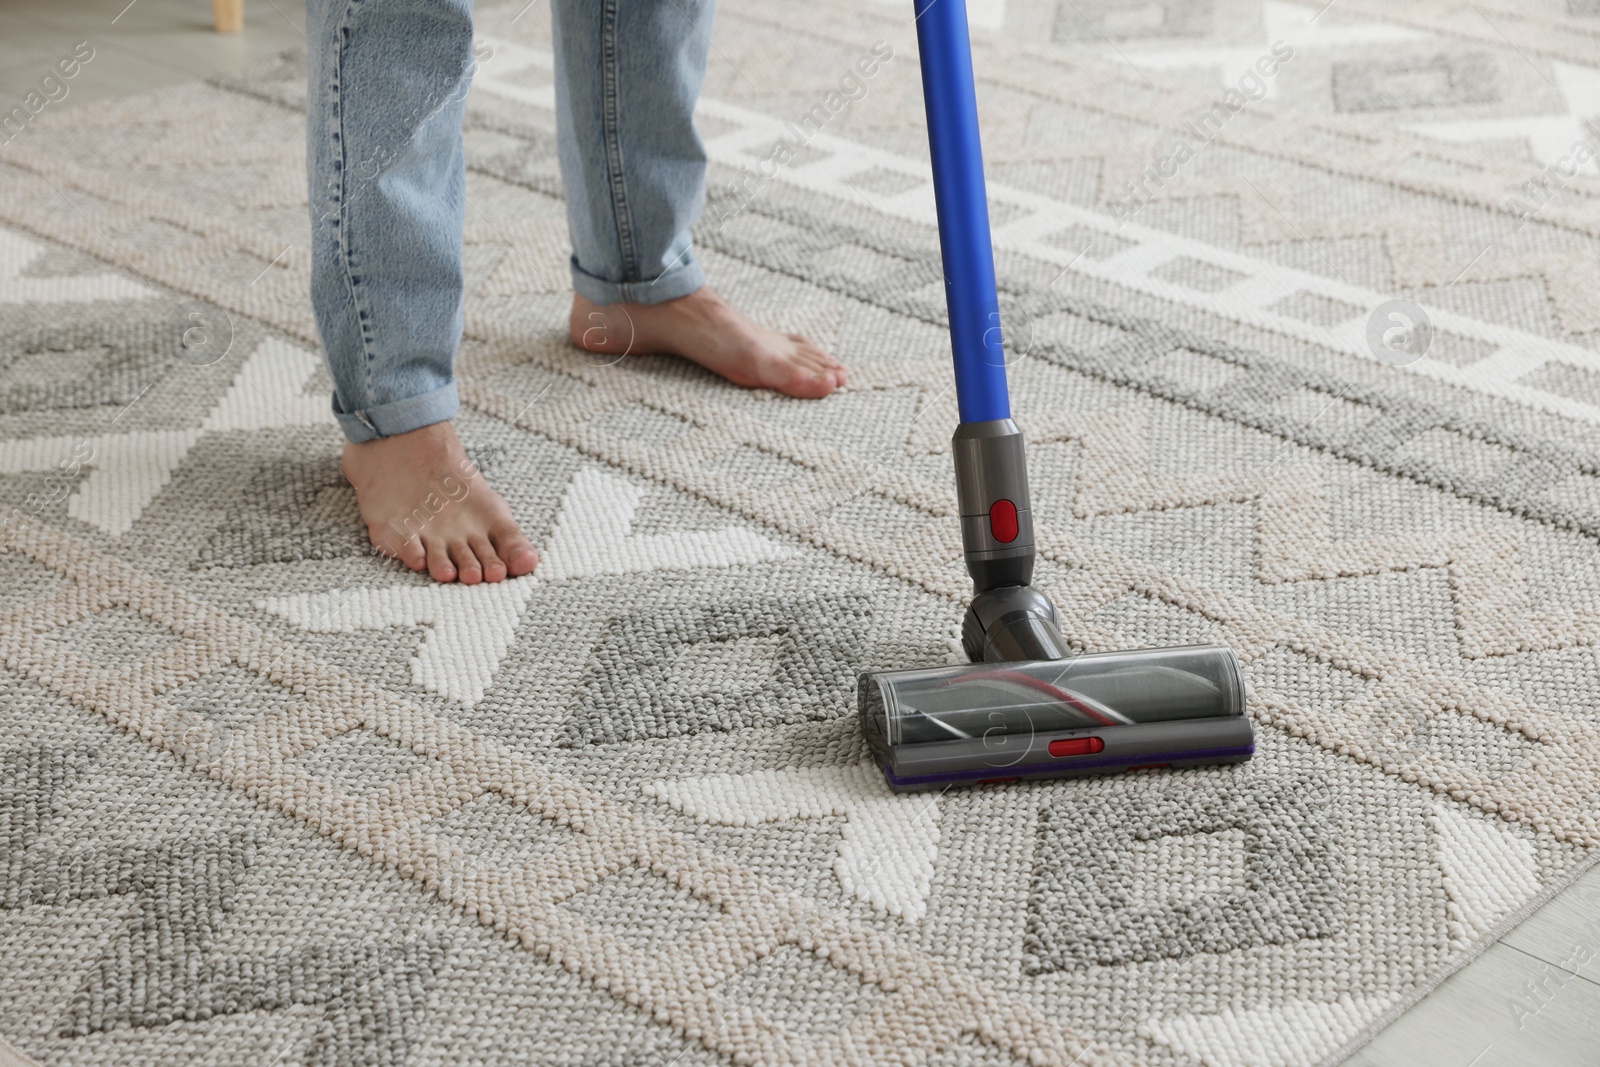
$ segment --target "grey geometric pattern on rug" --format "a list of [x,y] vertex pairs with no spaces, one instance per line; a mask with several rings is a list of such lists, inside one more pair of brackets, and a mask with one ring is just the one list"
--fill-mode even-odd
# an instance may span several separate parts
[[1335,103],[1340,111],[1349,112],[1451,107],[1496,102],[1500,97],[1495,64],[1486,52],[1436,54],[1424,60],[1419,58],[1388,62],[1347,62],[1334,64],[1332,72]]
[[370,796],[427,768],[430,761],[394,740],[365,729],[348,730],[321,743],[292,761],[294,765],[306,771],[316,779],[352,796]]
[[68,625],[52,633],[50,639],[89,655],[96,661],[120,666],[134,663],[148,656],[173,647],[179,640],[178,636],[152,623],[137,613],[120,607]]
[[274,683],[249,670],[231,665],[218,671],[184,683],[166,694],[166,699],[182,713],[202,718],[216,725],[225,736],[246,727],[260,719],[289,712],[301,701],[293,690]]
[[[1540,439],[1475,414],[1471,409],[1449,411],[1399,391],[1295,365],[1278,357],[1124,311],[1010,275],[1001,266],[998,280],[1014,314],[1035,321],[1064,314],[1114,329],[1114,338],[1084,348],[1049,337],[1035,337],[1029,355],[1113,384],[1122,385],[1521,517],[1541,520],[1600,540],[1600,492],[1579,503],[1553,492],[1566,483],[1585,478],[1600,486],[1600,450]],[[940,327],[947,321],[937,294],[929,295],[925,284],[939,279],[924,249],[908,241],[902,231],[849,224],[847,213],[800,195],[759,199],[746,210],[784,224],[781,238],[740,238],[734,227],[706,228],[695,239],[710,248]],[[1407,446],[1439,430],[1472,445],[1504,449],[1508,460],[1493,470],[1474,469],[1451,454],[1408,452]],[[815,266],[819,256],[836,253],[841,245],[857,245],[894,260],[897,266],[865,280]],[[1220,381],[1179,381],[1163,370],[1163,361],[1179,350],[1219,361],[1226,369]],[[1316,416],[1336,402],[1353,407],[1357,417],[1330,420]],[[1310,393],[1310,404],[1290,404]]]
[[537,866],[571,845],[575,832],[568,827],[537,816],[521,805],[499,793],[492,792],[481,795],[455,812],[431,821],[428,829],[443,839],[481,857],[485,863],[497,869],[513,870]]
[[0,854],[0,868],[7,872],[3,900],[6,908],[19,907],[28,893],[22,884],[23,857],[43,831],[50,818],[95,754],[95,750],[81,746],[66,748],[47,746],[0,749]]
[[791,601],[762,600],[639,612],[613,619],[591,655],[580,698],[562,733],[562,745],[572,747],[831,719],[851,713],[856,665],[864,662],[871,598],[861,594],[822,594]]
[[11,338],[0,358],[0,413],[40,410],[88,408],[103,405],[126,405],[181,364],[174,354],[176,330],[169,316],[151,317],[147,312],[129,311],[116,322],[97,321],[95,317],[40,329]]
[[53,809],[93,757],[87,750],[37,746],[0,752],[4,789],[0,794],[0,867],[6,874],[2,907],[57,906],[125,894],[136,900],[136,909],[88,972],[57,1026],[60,1037],[77,1037],[119,1026],[160,1027],[246,1011],[279,1010],[299,1005],[322,1008],[325,1022],[306,1060],[321,1067],[399,1067],[448,948],[448,938],[424,931],[390,943],[302,945],[260,956],[220,955],[210,945],[237,902],[239,888],[264,843],[256,833],[239,832],[170,839],[153,846],[79,845],[64,850],[38,842]]
[[209,535],[192,565],[197,568],[204,566],[236,567],[358,555],[369,549],[359,526],[353,520],[358,517],[341,473],[326,462],[285,458],[267,463],[249,478],[243,499]]
[[704,931],[721,914],[720,909],[643,866],[627,866],[561,903],[560,908],[576,914],[645,953],[656,954],[675,944],[689,942]]
[[1334,934],[1342,925],[1339,843],[1330,836],[1327,788],[1315,781],[1256,781],[1250,790],[1237,790],[1226,777],[1188,772],[1132,795],[1127,806],[1080,805],[1059,801],[1040,807],[1025,949],[1025,971],[1030,974],[1241,950]]
[[1065,43],[1110,39],[1130,39],[1176,37],[1199,37],[1209,32],[1212,24],[1212,5],[1205,0],[1157,0],[1137,5],[1120,4],[1114,0],[1063,0],[1057,7],[1052,40]]
[[[996,1018],[1000,1029],[987,1038],[1022,1055],[1041,1049],[1048,1059],[1102,1065],[1124,1059],[975,976],[957,976],[933,955],[894,939],[881,916],[854,918],[818,908],[622,803],[465,731],[445,718],[325,663],[47,526],[29,522],[18,549],[85,577],[68,559],[96,559],[92,574],[103,595],[95,604],[74,592],[28,603],[31,628],[0,627],[0,641],[33,680],[71,685],[98,678],[134,733],[157,743],[146,755],[164,764],[163,748],[205,784],[209,775],[289,816],[283,850],[303,844],[308,819],[347,850],[366,853],[373,845],[374,813],[388,809],[401,819],[379,866],[360,866],[387,886],[419,883],[427,900],[464,909],[469,920],[513,934],[520,944],[576,972],[652,1017],[730,1056],[748,1044],[751,1023],[792,1042],[773,1019],[723,1002],[717,988],[784,944],[797,944],[835,968],[879,983],[897,1010],[930,1019],[924,1041],[938,1049]],[[305,699],[231,737],[217,737],[207,716],[178,717],[160,698],[131,699],[136,685],[170,690],[194,675],[247,663],[253,671],[290,676]],[[455,846],[463,827],[436,836],[431,824],[492,790],[573,829],[546,863],[503,869]],[[185,639],[117,672],[101,669],[47,633],[124,606]],[[352,735],[426,757],[420,770],[399,781],[377,767],[389,784],[374,794],[353,795],[310,774],[318,749]],[[383,995],[396,1013],[414,1012],[437,969],[426,955],[413,980]],[[868,1012],[833,1039],[850,1052],[883,1044],[877,1013]],[[268,1005],[342,991],[336,976],[316,980],[311,992],[280,980]],[[658,939],[650,919],[660,910],[677,913],[690,937]],[[700,975],[687,987],[673,981],[640,984],[637,976],[661,965]],[[199,930],[192,940],[203,946],[216,932],[207,910],[179,910],[180,919]],[[237,881],[217,879],[193,896],[221,902],[236,894]],[[350,1042],[351,1055],[379,1061],[395,1045]],[[384,1015],[375,1025],[410,1042],[409,1023]],[[363,769],[335,758],[333,768],[362,790]],[[209,995],[212,970],[202,970],[196,988]],[[631,936],[659,947],[649,954],[628,943]],[[77,703],[99,699],[75,688]],[[208,870],[238,869],[215,859]]]
[[878,985],[832,967],[812,953],[787,944],[726,984],[722,993],[730,1003],[754,1007],[813,1037],[835,1033],[882,1001],[884,992]]

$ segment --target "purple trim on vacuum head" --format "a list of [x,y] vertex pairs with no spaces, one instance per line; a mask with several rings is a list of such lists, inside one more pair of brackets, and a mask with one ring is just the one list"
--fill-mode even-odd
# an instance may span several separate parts
[[901,777],[894,775],[887,765],[882,768],[890,786],[950,783],[990,778],[1010,779],[1035,774],[1043,774],[1101,767],[1130,766],[1192,760],[1225,759],[1231,757],[1251,757],[1256,747],[1251,744],[1245,746],[1152,753],[1094,759],[1069,758],[1055,762],[928,775]]

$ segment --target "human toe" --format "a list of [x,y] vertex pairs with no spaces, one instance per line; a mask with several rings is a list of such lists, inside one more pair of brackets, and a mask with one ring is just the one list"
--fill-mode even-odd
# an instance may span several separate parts
[[396,544],[389,540],[374,535],[369,527],[369,538],[376,549],[386,556],[397,559],[411,571],[422,571],[427,565],[426,552],[419,538],[413,536]]
[[455,541],[450,543],[449,550],[450,559],[455,566],[458,581],[466,585],[475,585],[483,580],[484,574],[480,561],[466,541]]
[[432,542],[425,545],[428,572],[433,579],[440,582],[450,582],[457,579],[457,568],[451,561],[446,544],[439,542]]
[[488,539],[482,536],[475,536],[468,539],[468,545],[481,566],[483,580],[490,583],[502,581],[507,577],[507,567],[497,554]]
[[809,368],[799,364],[791,364],[785,378],[778,386],[779,391],[793,397],[807,399],[823,399],[835,390],[835,382],[831,373],[818,369]]
[[539,554],[514,525],[506,525],[491,531],[491,538],[497,555],[504,562],[509,577],[517,577],[533,572],[539,561]]

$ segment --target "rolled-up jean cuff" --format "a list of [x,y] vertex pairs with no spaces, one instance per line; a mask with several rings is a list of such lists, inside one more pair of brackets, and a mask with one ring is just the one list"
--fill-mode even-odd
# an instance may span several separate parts
[[612,282],[601,279],[582,270],[574,258],[570,264],[574,290],[577,294],[598,305],[607,305],[619,303],[656,304],[682,297],[694,292],[706,284],[705,274],[692,255],[688,254],[676,265],[652,281],[644,282]]
[[351,443],[361,443],[379,438],[401,434],[452,418],[460,407],[456,386],[453,381],[428,393],[349,413],[339,411],[337,397],[334,401],[334,415],[346,437]]

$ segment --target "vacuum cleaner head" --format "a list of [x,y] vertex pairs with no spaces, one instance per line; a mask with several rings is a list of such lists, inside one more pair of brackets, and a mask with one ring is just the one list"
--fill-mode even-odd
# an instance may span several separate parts
[[1226,646],[1199,645],[1073,656],[1065,659],[989,663],[862,674],[857,685],[861,730],[893,789],[900,791],[1022,779],[1108,773],[1141,767],[1182,767],[1247,761],[1254,752],[1253,726],[1244,713],[1245,689],[1238,659]]

